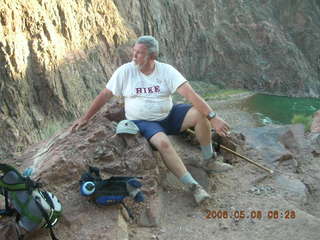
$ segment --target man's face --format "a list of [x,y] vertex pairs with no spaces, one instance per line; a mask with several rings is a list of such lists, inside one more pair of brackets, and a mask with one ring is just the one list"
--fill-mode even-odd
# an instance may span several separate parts
[[138,43],[139,44],[135,44],[133,48],[133,54],[132,58],[136,66],[140,68],[138,69],[142,69],[147,63],[153,59],[148,53],[148,49],[144,44]]

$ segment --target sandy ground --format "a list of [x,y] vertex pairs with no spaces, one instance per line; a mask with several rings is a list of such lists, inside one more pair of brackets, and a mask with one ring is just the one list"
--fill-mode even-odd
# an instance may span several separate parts
[[[161,221],[159,227],[147,228],[141,228],[131,225],[130,240],[151,239],[165,240],[178,239],[184,240],[199,239],[203,240],[210,239],[235,239],[239,240],[268,239],[315,240],[320,238],[320,213],[305,210],[302,206],[299,198],[290,196],[275,183],[275,176],[271,177],[266,173],[243,161],[239,161],[230,172],[209,177],[209,185],[208,190],[212,198],[206,205],[196,206],[191,194],[178,187],[167,188],[159,194],[162,198]],[[234,130],[244,127],[253,127],[257,124],[250,114],[241,111],[237,105],[238,97],[227,100],[217,101],[211,103],[219,114],[228,121]],[[265,189],[261,193],[253,192],[254,187]]]

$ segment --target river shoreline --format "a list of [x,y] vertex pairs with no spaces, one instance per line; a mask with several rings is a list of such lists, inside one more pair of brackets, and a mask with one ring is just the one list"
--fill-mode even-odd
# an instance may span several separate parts
[[254,119],[253,115],[247,112],[242,110],[240,106],[242,101],[252,96],[257,93],[251,92],[249,93],[242,93],[228,96],[228,98],[220,99],[212,99],[207,101],[210,106],[216,111],[218,115],[222,117],[230,125],[232,130],[239,130],[243,128],[258,127],[258,122]]

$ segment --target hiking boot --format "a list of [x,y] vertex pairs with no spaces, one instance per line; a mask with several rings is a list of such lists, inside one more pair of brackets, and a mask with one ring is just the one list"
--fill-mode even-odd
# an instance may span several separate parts
[[197,184],[191,184],[189,188],[194,197],[195,200],[197,204],[201,204],[204,201],[210,198],[210,196],[201,185]]
[[215,159],[210,159],[212,160],[204,161],[202,168],[206,171],[212,173],[220,173],[225,172],[232,169],[233,167],[232,165],[218,161]]

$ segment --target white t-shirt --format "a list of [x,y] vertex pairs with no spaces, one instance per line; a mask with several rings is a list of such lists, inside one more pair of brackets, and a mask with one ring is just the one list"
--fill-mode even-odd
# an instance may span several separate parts
[[155,70],[149,75],[144,75],[132,61],[123,65],[116,70],[109,81],[106,86],[115,96],[123,96],[125,100],[125,108],[126,118],[130,120],[148,120],[150,121],[161,120],[167,117],[173,105],[171,96],[179,86],[187,81],[175,68],[168,64],[155,61]]

